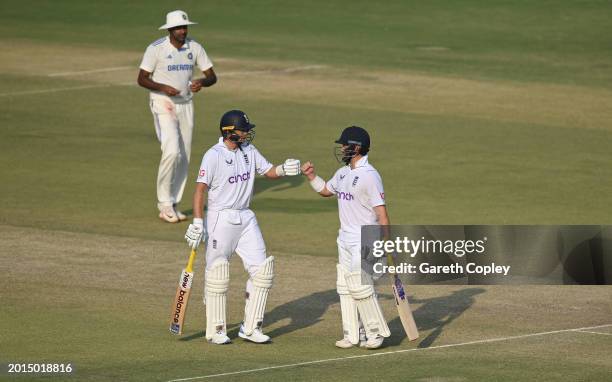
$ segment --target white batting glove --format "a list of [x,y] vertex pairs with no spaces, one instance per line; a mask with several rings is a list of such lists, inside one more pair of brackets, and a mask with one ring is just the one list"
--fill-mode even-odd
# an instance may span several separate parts
[[206,240],[207,234],[206,230],[203,225],[203,219],[198,218],[194,218],[193,223],[189,225],[185,235],[185,238],[189,246],[193,249],[197,249],[201,241]]
[[282,166],[283,171],[285,176],[295,176],[300,174],[301,172],[301,168],[300,160],[296,159],[287,159]]

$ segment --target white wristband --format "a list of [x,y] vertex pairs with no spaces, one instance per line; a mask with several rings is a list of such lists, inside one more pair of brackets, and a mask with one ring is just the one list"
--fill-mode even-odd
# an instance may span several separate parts
[[320,176],[316,176],[313,180],[310,181],[310,184],[314,191],[318,193],[319,193],[325,188],[326,184],[326,183]]
[[283,165],[278,165],[277,167],[276,165],[275,171],[277,176],[282,177],[286,175],[284,170]]
[[203,219],[201,218],[193,218],[193,224],[199,226],[203,226]]

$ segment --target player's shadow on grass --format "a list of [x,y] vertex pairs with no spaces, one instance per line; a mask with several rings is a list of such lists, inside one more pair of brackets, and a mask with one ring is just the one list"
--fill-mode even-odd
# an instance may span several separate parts
[[[429,348],[441,334],[443,329],[472,306],[475,301],[475,296],[486,291],[481,288],[468,288],[453,292],[449,295],[427,299],[416,299],[410,296],[409,301],[414,304],[423,304],[413,312],[420,333],[431,329],[435,329],[425,337],[419,340],[418,348]],[[339,299],[335,288],[324,291],[316,292],[281,305],[266,313],[264,327],[269,327],[275,323],[287,319],[291,321],[286,325],[265,333],[273,338],[288,334],[316,324],[321,321],[323,316],[332,304],[339,303]],[[399,345],[407,339],[399,317],[396,317],[388,323],[392,334],[385,342],[385,347]],[[238,334],[240,322],[227,325],[229,338],[235,338]],[[201,331],[179,339],[184,342],[204,337],[206,332]],[[379,294],[379,301],[386,301],[395,298],[390,294]]]
[[[418,348],[429,348],[441,334],[446,326],[460,316],[474,304],[476,295],[484,293],[486,289],[478,288],[468,288],[452,292],[452,294],[445,296],[427,299],[419,299],[409,298],[409,301],[414,304],[422,304],[413,314],[420,332],[435,329],[424,338],[419,340]],[[399,316],[390,322],[389,325],[392,335],[386,342],[388,346],[396,346],[403,342],[406,337]]]
[[314,325],[322,320],[322,317],[331,305],[340,301],[335,288],[326,291],[316,292],[311,294],[286,303],[276,307],[266,314],[265,319],[265,325],[270,326],[275,323],[287,319],[291,320],[288,324],[284,326],[276,328],[266,333],[274,338]]
[[[316,292],[281,305],[274,308],[270,311],[266,313],[264,323],[264,332],[273,339],[280,336],[314,325],[322,320],[322,317],[331,305],[340,302],[335,288],[326,291]],[[228,336],[231,338],[237,338],[240,326],[240,322],[227,325]],[[201,331],[181,338],[180,341],[189,341],[205,337],[205,331]],[[265,328],[285,319],[291,320],[288,324],[274,329],[270,331],[265,330]]]

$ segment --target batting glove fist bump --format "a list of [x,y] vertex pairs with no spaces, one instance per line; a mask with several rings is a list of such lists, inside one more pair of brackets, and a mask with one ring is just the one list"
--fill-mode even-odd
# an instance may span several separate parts
[[203,225],[203,219],[199,218],[194,218],[193,223],[189,225],[189,226],[185,235],[185,238],[189,246],[193,249],[197,249],[201,241],[205,241],[207,237],[207,232]]
[[296,159],[287,159],[282,166],[285,175],[290,176],[295,176],[300,174],[300,160]]

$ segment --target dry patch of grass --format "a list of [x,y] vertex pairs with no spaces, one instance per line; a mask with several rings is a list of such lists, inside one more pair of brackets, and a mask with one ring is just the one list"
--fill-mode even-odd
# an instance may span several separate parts
[[[556,84],[474,80],[438,76],[408,71],[360,70],[349,68],[318,66],[314,63],[281,62],[216,57],[211,53],[220,80],[218,85],[205,91],[211,96],[217,93],[246,95],[255,99],[284,100],[315,105],[332,105],[344,107],[452,117],[463,117],[497,121],[575,128],[590,128],[612,130],[612,91],[596,88]],[[85,82],[89,84],[134,85],[142,52],[138,52],[44,44],[26,41],[4,41],[0,44],[6,49],[0,68],[1,72],[19,75],[43,75]],[[23,61],[32,52],[36,52],[36,57]]]

